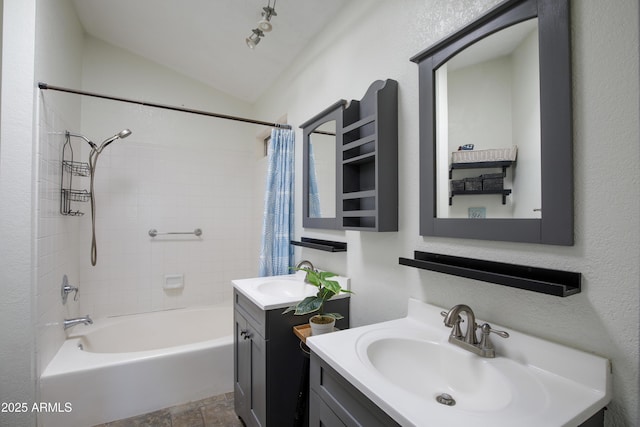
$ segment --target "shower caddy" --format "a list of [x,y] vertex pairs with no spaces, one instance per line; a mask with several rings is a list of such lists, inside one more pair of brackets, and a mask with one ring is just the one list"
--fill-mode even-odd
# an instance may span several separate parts
[[[70,135],[68,131],[65,134],[66,140],[62,150],[61,175],[61,196],[60,211],[62,215],[73,216],[80,216],[85,214],[79,210],[73,210],[71,207],[71,202],[89,202],[91,193],[86,190],[81,190],[73,189],[73,176],[86,177],[90,176],[90,168],[88,163],[74,161],[73,152],[73,148],[70,142]],[[67,159],[67,148],[69,152],[69,159]]]

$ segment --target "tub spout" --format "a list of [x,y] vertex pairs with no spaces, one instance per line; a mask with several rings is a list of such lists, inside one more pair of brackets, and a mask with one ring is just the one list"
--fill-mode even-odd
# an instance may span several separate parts
[[86,325],[93,324],[93,321],[88,314],[87,316],[77,318],[69,319],[64,319],[63,324],[64,326],[64,330],[70,328],[79,324],[84,324]]

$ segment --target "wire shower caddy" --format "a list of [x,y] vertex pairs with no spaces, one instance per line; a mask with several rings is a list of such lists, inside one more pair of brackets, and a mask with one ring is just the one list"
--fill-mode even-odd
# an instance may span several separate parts
[[[73,148],[70,142],[70,135],[68,131],[65,134],[66,139],[62,149],[61,193],[60,214],[68,216],[80,216],[85,214],[79,210],[73,210],[71,206],[71,202],[89,202],[91,195],[87,190],[81,190],[73,189],[73,176],[83,177],[87,177],[91,175],[89,163],[74,161]],[[67,159],[67,150],[69,153],[69,159]]]

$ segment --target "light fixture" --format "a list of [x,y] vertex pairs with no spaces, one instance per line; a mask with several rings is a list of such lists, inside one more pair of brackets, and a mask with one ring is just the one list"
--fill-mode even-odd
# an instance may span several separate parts
[[[267,7],[263,7],[262,18],[258,23],[258,28],[264,32],[268,32],[272,30],[271,17],[273,16],[277,16],[275,9],[271,7],[269,2]],[[275,7],[275,1],[274,4]]]
[[276,0],[274,0],[274,4],[272,8],[269,0],[268,5],[262,8],[263,12],[261,14],[262,18],[258,22],[258,27],[252,30],[252,34],[244,40],[249,48],[254,49],[257,45],[260,42],[261,38],[265,36],[264,32],[270,32],[273,27],[271,21],[272,16],[277,16],[275,9]]
[[246,43],[249,48],[254,49],[260,41],[261,40],[260,38],[264,36],[264,34],[262,30],[256,28],[252,30],[252,34],[247,38],[245,40]]

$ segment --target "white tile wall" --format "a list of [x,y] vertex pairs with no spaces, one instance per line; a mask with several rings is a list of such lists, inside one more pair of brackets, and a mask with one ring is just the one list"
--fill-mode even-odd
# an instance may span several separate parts
[[[228,148],[223,144],[212,143],[207,147],[180,146],[172,147],[141,142],[144,137],[137,136],[133,135],[108,147],[98,159],[94,192],[96,200],[96,227],[98,251],[97,266],[90,266],[90,215],[84,216],[79,240],[82,292],[82,310],[97,316],[115,315],[197,305],[213,304],[231,299],[230,279],[255,275],[257,271],[257,243],[259,239],[259,228],[254,220],[255,195],[252,144],[245,144],[248,149]],[[162,287],[165,274],[184,274],[184,289],[167,291]],[[200,227],[204,234],[199,238],[191,235],[149,237],[148,232],[152,227],[160,231],[190,231]]]
[[[78,303],[71,298],[63,307],[60,292],[63,274],[67,274],[71,284],[76,285],[79,280],[79,273],[76,244],[79,227],[78,218],[60,215],[60,189],[62,149],[65,140],[64,131],[72,126],[63,118],[55,103],[55,98],[41,99],[39,111],[39,139],[37,153],[37,185],[36,216],[37,220],[36,233],[36,270],[37,290],[36,301],[37,319],[38,365],[41,372],[54,355],[65,337],[61,323],[63,318],[78,315]],[[79,144],[73,143],[75,151],[79,152]]]

